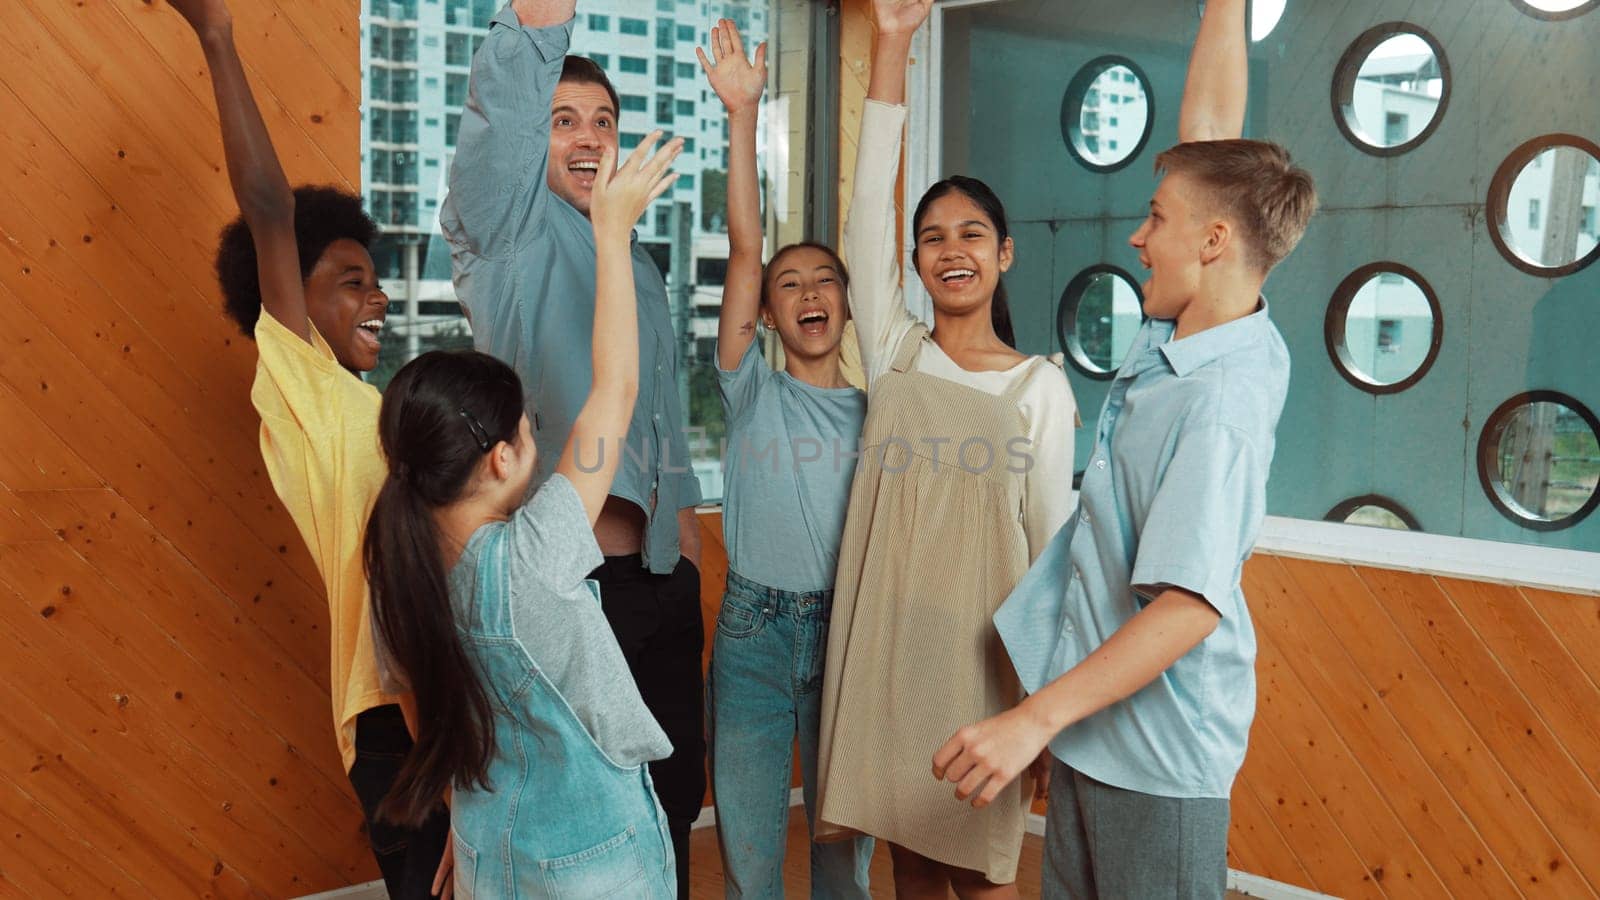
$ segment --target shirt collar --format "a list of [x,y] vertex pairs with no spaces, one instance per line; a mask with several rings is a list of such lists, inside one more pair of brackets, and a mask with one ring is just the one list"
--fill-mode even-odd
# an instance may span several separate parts
[[491,24],[498,23],[518,30],[521,26],[520,20],[511,3],[507,3],[498,13],[491,18]]
[[1162,345],[1160,349],[1176,375],[1180,378],[1225,356],[1258,342],[1271,326],[1268,316],[1268,304],[1263,296],[1257,310],[1247,316]]

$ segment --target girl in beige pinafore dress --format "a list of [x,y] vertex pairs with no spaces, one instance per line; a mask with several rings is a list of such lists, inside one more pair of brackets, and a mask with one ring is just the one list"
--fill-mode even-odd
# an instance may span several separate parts
[[931,756],[959,726],[1009,710],[1022,699],[1020,685],[990,618],[1067,515],[1072,474],[1072,428],[1075,409],[1063,372],[1038,356],[1003,373],[960,370],[903,307],[895,252],[892,193],[905,108],[869,100],[864,114],[854,198],[844,240],[853,274],[851,301],[869,386],[868,410],[840,554],[826,661],[819,746],[817,840],[867,833],[947,865],[981,872],[993,884],[1014,881],[1032,783],[1020,778],[982,810],[954,797],[954,786],[931,776]]

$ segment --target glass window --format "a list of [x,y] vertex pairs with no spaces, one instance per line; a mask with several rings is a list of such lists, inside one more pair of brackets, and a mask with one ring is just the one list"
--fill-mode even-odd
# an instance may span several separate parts
[[1492,238],[1508,262],[1525,271],[1546,277],[1570,275],[1600,258],[1600,235],[1593,209],[1600,204],[1600,147],[1577,136],[1557,135],[1533,139],[1516,150],[1502,163],[1491,183],[1489,202]]
[[658,125],[670,126],[673,121],[673,98],[669,95],[659,93],[656,97],[655,117]]
[[1448,105],[1451,85],[1450,70],[1441,45],[1430,33],[1416,26],[1401,23],[1378,26],[1366,32],[1351,45],[1337,67],[1334,84],[1338,106],[1337,122],[1343,134],[1360,148],[1376,155],[1393,155],[1405,152],[1426,140],[1437,126]]
[[676,100],[674,104],[675,114],[679,116],[693,116],[695,113],[695,103],[691,100]]
[[600,68],[605,69],[610,66],[610,57],[606,54],[594,53],[589,56]]
[[674,60],[670,57],[659,55],[656,59],[656,86],[661,87],[672,87],[674,83]]
[[676,25],[676,38],[679,43],[695,43],[695,28],[691,25],[680,25]]
[[622,107],[622,111],[645,111],[649,109],[648,100],[645,96],[624,94],[620,96],[620,102]]
[[1592,412],[1570,396],[1552,391],[1535,391],[1506,400],[1489,418],[1481,435],[1478,454],[1481,479],[1491,502],[1506,516],[1523,527],[1541,531],[1559,530],[1577,524],[1600,503],[1600,423]]
[[446,34],[445,47],[445,61],[447,65],[456,66],[466,66],[470,64],[471,50],[471,36],[467,34],[458,32],[452,32]]
[[619,134],[619,148],[623,150],[633,150],[643,139],[644,135],[637,133],[623,132]]
[[606,32],[610,30],[610,20],[608,15],[588,14],[586,21],[588,30],[596,32]]
[[618,21],[619,33],[626,35],[645,35],[648,31],[648,24],[647,20],[624,17],[620,17]]
[[446,93],[445,102],[447,106],[462,106],[466,102],[468,91],[468,75],[461,73],[449,73],[446,77]]
[[1090,267],[1073,278],[1063,292],[1057,312],[1057,337],[1063,351],[1078,370],[1095,379],[1110,379],[1126,356],[1143,321],[1142,294],[1130,274],[1113,266],[1103,264]]
[[680,79],[692,79],[696,77],[698,73],[698,66],[694,63],[676,62],[676,77]]
[[619,61],[619,66],[622,72],[633,74],[642,74],[648,71],[648,61],[644,58],[626,56],[622,56]]
[[[1063,97],[1061,111],[1062,137],[1073,156],[1096,173],[1114,171],[1129,164],[1149,138],[1151,123],[1147,88],[1134,63],[1122,57],[1105,56],[1088,63],[1072,78]],[[1102,105],[1119,107],[1115,116],[1102,114]]]
[[674,46],[674,32],[672,20],[668,19],[656,19],[656,38],[655,45],[658,50],[672,50]]
[[1324,330],[1334,364],[1347,381],[1363,391],[1379,394],[1398,393],[1418,383],[1432,366],[1441,346],[1443,326],[1441,306],[1430,285],[1418,272],[1397,263],[1377,263],[1362,267],[1342,282],[1330,303]]

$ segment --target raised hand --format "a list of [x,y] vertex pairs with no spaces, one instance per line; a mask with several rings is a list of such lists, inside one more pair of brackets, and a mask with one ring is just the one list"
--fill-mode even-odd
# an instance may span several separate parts
[[170,5],[184,18],[197,33],[204,34],[209,31],[231,26],[231,14],[224,0],[169,0]]
[[658,151],[654,148],[663,133],[659,129],[652,132],[632,152],[619,168],[615,164],[615,151],[608,147],[603,150],[592,194],[590,216],[597,238],[627,235],[651,202],[668,190],[677,179],[677,173],[667,171],[682,149],[683,138],[674,138]]
[[756,48],[753,61],[747,59],[739,30],[732,20],[723,18],[713,27],[709,35],[714,65],[703,48],[696,48],[696,53],[712,87],[730,113],[753,110],[758,106],[767,82],[767,44],[764,40]]
[[916,31],[928,17],[933,7],[933,0],[873,0],[874,17],[878,34],[882,36],[908,36]]

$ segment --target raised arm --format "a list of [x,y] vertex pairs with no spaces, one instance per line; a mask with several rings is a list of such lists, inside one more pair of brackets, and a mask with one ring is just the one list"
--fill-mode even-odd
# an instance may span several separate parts
[[569,44],[569,32],[563,26],[572,18],[576,0],[517,0],[492,19],[489,33],[472,61],[469,94],[462,115],[441,218],[447,239],[489,259],[505,256],[544,223],[543,206],[548,194],[546,167],[550,152],[551,106]]
[[906,72],[913,36],[930,14],[934,0],[873,0],[875,33],[868,93],[869,99],[896,105],[904,104],[906,93]]
[[200,40],[214,89],[230,183],[255,247],[263,309],[292,332],[309,342],[310,331],[294,226],[295,200],[255,101],[234,44],[231,14],[223,0],[171,0],[172,6],[188,21]]
[[714,64],[700,47],[696,51],[707,78],[727,110],[729,128],[727,202],[727,218],[730,249],[718,329],[718,365],[725,371],[735,370],[756,334],[755,325],[761,294],[763,232],[761,223],[756,144],[759,104],[767,81],[766,42],[757,46],[753,61],[747,60],[739,31],[730,19],[722,19],[712,28],[710,40]]
[[605,147],[594,185],[590,216],[595,235],[597,268],[593,345],[593,379],[588,399],[578,415],[556,470],[574,484],[583,503],[591,525],[597,520],[619,465],[639,386],[639,347],[636,298],[631,249],[631,230],[644,210],[678,178],[667,170],[682,148],[682,138],[672,140],[658,152],[653,152],[661,133],[658,129],[637,147],[619,169],[615,164],[615,152]]
[[1242,137],[1248,93],[1248,74],[1246,20],[1246,0],[1208,0],[1191,58],[1180,113],[1179,142],[1233,139]]
[[575,15],[576,0],[513,0],[511,6],[523,26],[531,28],[540,28],[563,24]]
[[915,321],[904,306],[895,204],[896,175],[900,168],[906,73],[912,37],[930,12],[933,0],[874,0],[876,37],[873,50],[868,100],[863,110],[851,199],[843,234],[843,251],[851,273],[850,306],[856,330],[861,359],[869,384],[890,364],[894,345]]

